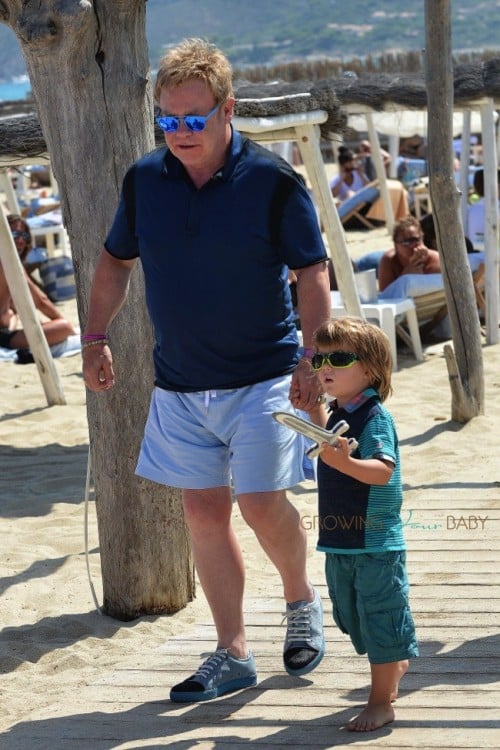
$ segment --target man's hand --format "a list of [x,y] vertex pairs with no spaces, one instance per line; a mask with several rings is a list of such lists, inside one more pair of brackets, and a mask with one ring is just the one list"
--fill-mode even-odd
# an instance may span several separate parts
[[318,404],[318,400],[322,394],[322,389],[318,378],[316,374],[312,369],[310,362],[307,358],[302,358],[299,362],[293,374],[290,388],[289,397],[292,404],[295,408],[305,411],[309,411]]
[[115,380],[112,364],[112,356],[110,348],[106,343],[86,347],[82,349],[84,382],[88,389],[94,392],[99,392],[107,390],[114,386]]

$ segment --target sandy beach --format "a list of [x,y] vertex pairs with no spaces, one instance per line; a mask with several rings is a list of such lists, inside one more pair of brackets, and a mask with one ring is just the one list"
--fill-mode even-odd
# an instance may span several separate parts
[[[84,389],[79,355],[55,360],[68,404],[48,408],[35,365],[0,364],[1,415],[0,420],[0,542],[1,550],[0,619],[3,627],[0,637],[0,746],[8,750],[26,750],[20,729],[74,712],[74,706],[84,699],[86,687],[96,685],[120,667],[172,658],[165,654],[170,639],[208,620],[206,603],[199,587],[197,599],[184,610],[170,617],[148,617],[125,624],[97,613],[87,575],[84,536],[84,501],[88,443]],[[426,498],[440,497],[448,508],[441,516],[460,518],[462,501],[468,501],[471,515],[486,501],[500,501],[500,475],[498,459],[500,452],[500,345],[483,347],[486,394],[485,414],[462,426],[450,422],[450,391],[442,343],[426,348],[424,362],[417,363],[409,351],[400,350],[399,367],[393,378],[394,393],[387,404],[396,419],[401,440],[406,514],[413,514],[408,529],[409,548],[419,545],[419,528],[433,521],[425,513]],[[236,512],[236,523],[243,541],[248,570],[247,599],[265,598],[268,590],[277,588],[276,574]],[[390,242],[383,228],[367,232],[349,232],[349,250],[354,257],[372,249],[386,249]],[[95,510],[91,500],[89,507],[89,567],[99,602],[101,598],[99,554]],[[304,517],[315,513],[315,484],[307,481],[293,492],[294,501]],[[315,551],[315,530],[309,530],[311,579],[323,583],[323,556]],[[101,748],[84,737],[78,742],[62,739],[52,744],[37,740],[34,732],[33,748]],[[107,748],[159,747],[151,741],[101,744]],[[171,742],[170,747],[222,747],[224,743],[206,744]],[[63,304],[65,311],[76,323],[76,304],[72,301]],[[164,683],[162,700],[168,703],[169,682]],[[498,614],[491,614],[491,628],[497,623]],[[332,628],[332,639],[341,638]]]

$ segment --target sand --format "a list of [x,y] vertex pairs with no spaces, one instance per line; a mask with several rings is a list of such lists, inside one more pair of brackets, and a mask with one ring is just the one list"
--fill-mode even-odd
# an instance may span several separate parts
[[[97,613],[87,575],[84,536],[84,500],[88,442],[84,388],[79,355],[55,360],[68,404],[48,408],[35,365],[0,364],[0,387],[2,410],[0,421],[0,531],[1,565],[0,618],[3,628],[0,639],[0,732],[6,731],[41,714],[45,716],[80,689],[135,654],[157,650],[169,637],[188,630],[207,610],[201,588],[194,603],[172,617],[144,618],[125,625]],[[430,494],[437,483],[453,496],[499,497],[498,473],[500,400],[500,346],[483,346],[486,392],[485,413],[461,428],[450,422],[450,389],[441,344],[426,348],[424,363],[416,363],[409,352],[399,354],[400,369],[393,378],[394,394],[387,404],[395,416],[401,440],[407,508],[411,508],[412,499],[425,488]],[[243,541],[249,570],[247,596],[264,596],[270,580],[275,584],[275,572],[238,516],[236,523]],[[369,250],[386,248],[389,242],[384,229],[349,234],[349,247],[353,256]],[[95,512],[92,500],[89,505],[90,570],[99,602],[101,598],[99,558]],[[315,512],[314,484],[306,481],[293,496],[301,514]],[[310,577],[322,581],[323,556],[314,551],[315,535],[310,531]],[[64,303],[65,312],[76,322],[75,302]]]

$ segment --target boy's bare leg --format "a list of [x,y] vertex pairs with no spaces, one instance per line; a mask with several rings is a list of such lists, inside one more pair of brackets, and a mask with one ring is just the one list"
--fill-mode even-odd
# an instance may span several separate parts
[[391,702],[397,698],[400,681],[408,669],[408,660],[393,662],[382,664],[370,664],[372,680],[370,696],[366,707],[360,714],[349,722],[345,728],[350,731],[373,731],[394,720],[395,714]]

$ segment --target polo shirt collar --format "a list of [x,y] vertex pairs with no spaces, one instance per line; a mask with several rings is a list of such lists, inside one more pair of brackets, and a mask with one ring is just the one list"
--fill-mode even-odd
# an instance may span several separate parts
[[220,171],[222,172],[222,178],[225,180],[229,180],[232,175],[241,154],[243,142],[240,132],[234,129],[232,125],[231,126],[232,135],[227,157],[224,165]]
[[373,388],[369,387],[349,401],[343,408],[347,413],[353,413],[366,403],[366,402],[374,397],[380,401],[380,397],[377,391]]
[[[212,179],[216,178],[228,181],[231,177],[241,154],[243,144],[243,140],[240,132],[234,129],[231,124],[232,134],[227,157],[223,167],[218,170],[212,177]],[[171,153],[166,146],[165,151],[162,168],[162,174],[174,179],[185,178],[187,174],[183,164]]]

